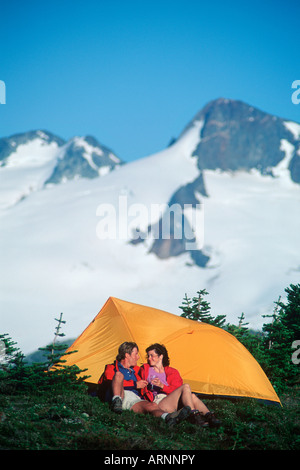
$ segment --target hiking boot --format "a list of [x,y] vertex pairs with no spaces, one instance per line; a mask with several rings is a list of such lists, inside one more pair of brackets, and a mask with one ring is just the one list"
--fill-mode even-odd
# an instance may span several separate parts
[[167,425],[171,427],[172,427],[178,424],[189,417],[191,413],[191,408],[188,406],[186,406],[179,410],[168,414],[165,419]]
[[192,410],[192,412],[190,416],[189,417],[189,422],[196,425],[203,427],[208,427],[209,425],[208,421],[204,418],[204,416],[200,411],[196,410]]
[[118,414],[121,414],[122,412],[122,401],[120,397],[117,397],[113,399],[110,405],[110,409],[114,412]]
[[213,412],[209,412],[204,415],[205,422],[206,421],[207,421],[209,425],[209,427],[219,427],[221,425],[221,421],[217,418],[215,416]]

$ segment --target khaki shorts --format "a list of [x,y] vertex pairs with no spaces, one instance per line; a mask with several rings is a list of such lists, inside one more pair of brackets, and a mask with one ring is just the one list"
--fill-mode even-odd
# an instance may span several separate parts
[[167,395],[163,393],[159,393],[161,394],[157,394],[155,397],[153,401],[154,401],[154,403],[158,404],[165,398],[166,398]]
[[125,410],[130,410],[134,404],[138,403],[139,402],[143,400],[135,393],[131,391],[127,390],[125,390],[124,393],[124,398],[122,402],[122,409]]

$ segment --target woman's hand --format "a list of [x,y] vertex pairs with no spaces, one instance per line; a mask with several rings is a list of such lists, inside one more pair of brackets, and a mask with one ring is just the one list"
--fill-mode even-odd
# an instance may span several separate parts
[[155,378],[150,382],[155,386],[161,388],[163,388],[164,384],[161,382],[159,378]]

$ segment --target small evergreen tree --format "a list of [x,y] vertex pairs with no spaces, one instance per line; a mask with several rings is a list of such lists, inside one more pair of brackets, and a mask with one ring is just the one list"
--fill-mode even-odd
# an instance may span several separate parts
[[67,347],[67,345],[57,343],[57,339],[66,335],[60,332],[62,325],[66,323],[62,318],[64,313],[61,313],[59,319],[55,318],[58,323],[55,329],[53,342],[45,347],[44,348],[40,347],[39,350],[47,353],[46,357],[47,361],[44,367],[49,371],[56,364],[66,362],[61,358]]
[[277,384],[281,388],[299,381],[299,365],[292,363],[293,347],[292,347],[294,340],[300,339],[300,285],[290,285],[290,287],[285,289],[287,293],[287,304],[283,303],[280,298],[275,303],[275,307],[272,315],[265,315],[264,317],[271,317],[272,321],[263,325],[265,356],[264,358],[267,375],[271,377]]
[[55,334],[53,343],[45,348],[39,348],[49,353],[46,362],[34,363],[31,365],[27,365],[22,354],[19,349],[15,347],[15,343],[9,338],[7,334],[0,335],[0,339],[5,344],[5,360],[0,362],[0,393],[16,393],[20,391],[34,392],[36,393],[48,391],[54,392],[58,392],[70,391],[82,384],[88,376],[82,376],[78,377],[79,372],[81,374],[86,370],[80,370],[76,365],[70,366],[65,366],[62,356],[62,351],[66,350],[66,345],[55,343],[58,337],[65,336],[60,331],[61,325],[65,323],[62,319],[62,313],[59,320],[57,318],[58,324],[55,330]]
[[283,322],[292,334],[295,340],[300,340],[300,284],[296,285],[290,284],[291,285],[284,290],[287,294],[287,304],[282,303],[284,302],[279,302],[279,305],[282,310],[282,320]]
[[68,346],[65,344],[57,343],[57,338],[66,336],[61,331],[62,325],[66,323],[63,319],[63,313],[61,313],[59,319],[55,318],[58,323],[55,329],[53,342],[44,348],[39,348],[39,350],[47,352],[46,361],[47,362],[38,364],[38,368],[48,372],[43,374],[43,379],[40,383],[40,389],[50,387],[48,386],[64,389],[69,388],[71,389],[83,383],[88,376],[84,376],[78,377],[78,374],[86,371],[86,369],[81,370],[76,365],[68,366],[63,365],[67,361],[63,358],[68,355],[76,352],[77,351],[65,352]]
[[248,326],[249,322],[245,322],[245,314],[242,312],[241,316],[237,318],[239,321],[238,326],[231,324],[227,324],[225,329],[231,334],[237,338],[248,350],[255,358],[259,362],[261,361],[263,353],[262,342],[262,335],[258,332],[253,331],[249,330]]
[[245,316],[243,312],[242,313],[240,317],[238,317],[239,322],[238,326],[231,324],[230,323],[226,325],[226,331],[227,331],[234,336],[241,342],[244,344],[248,338],[249,332],[247,325],[249,324],[244,322],[245,318]]
[[180,315],[183,317],[197,321],[206,323],[222,328],[225,322],[226,315],[218,315],[214,318],[210,313],[210,304],[204,298],[205,295],[208,295],[208,293],[205,289],[201,289],[203,290],[197,291],[197,295],[191,299],[186,294],[182,303],[183,305],[179,307],[184,312]]

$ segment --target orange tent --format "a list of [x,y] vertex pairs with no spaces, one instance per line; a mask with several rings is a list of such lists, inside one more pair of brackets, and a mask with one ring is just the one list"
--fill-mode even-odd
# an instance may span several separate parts
[[145,350],[148,346],[156,342],[164,344],[168,350],[171,366],[178,369],[185,383],[189,383],[193,392],[206,395],[237,397],[250,397],[280,403],[279,399],[270,382],[258,363],[245,347],[232,335],[220,328],[204,323],[194,321],[160,310],[110,297],[96,317],[66,352],[78,351],[64,357],[67,366],[75,364],[81,369],[88,369],[84,374],[91,376],[86,380],[90,383],[97,383],[105,365],[114,361],[120,344],[126,341],[135,341],[139,347],[141,363],[146,361]]

